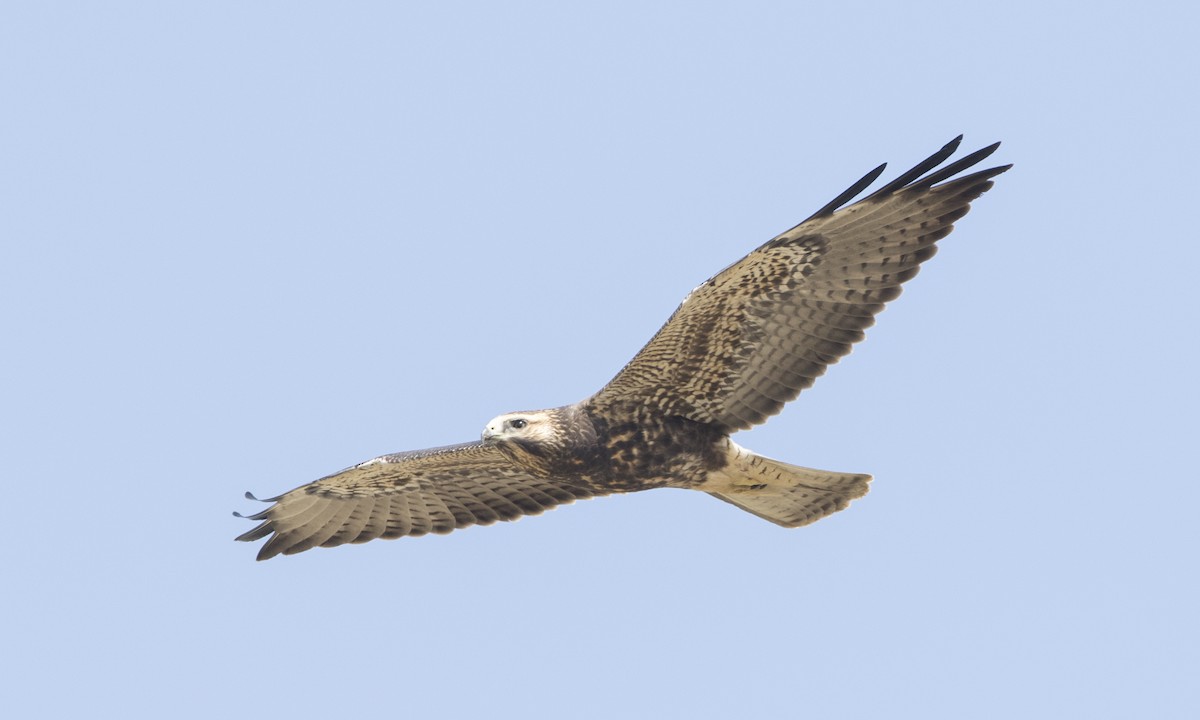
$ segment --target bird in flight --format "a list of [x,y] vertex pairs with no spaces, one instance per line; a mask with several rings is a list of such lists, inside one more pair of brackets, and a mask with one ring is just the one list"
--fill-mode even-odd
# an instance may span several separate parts
[[666,487],[700,490],[783,527],[801,527],[840,510],[867,492],[870,475],[808,469],[761,456],[734,443],[729,435],[766,421],[853,348],[884,306],[936,251],[936,244],[1011,164],[962,174],[996,151],[998,142],[940,168],[961,143],[961,135],[921,163],[854,204],[846,205],[877,179],[886,167],[877,167],[806,220],[759,247],[694,289],[645,347],[599,392],[571,406],[503,414],[488,422],[479,441],[377,457],[267,500],[271,506],[248,518],[261,523],[235,539],[245,542],[268,538],[256,556],[260,560],[322,547],[436,533],[516,519],[585,498]]

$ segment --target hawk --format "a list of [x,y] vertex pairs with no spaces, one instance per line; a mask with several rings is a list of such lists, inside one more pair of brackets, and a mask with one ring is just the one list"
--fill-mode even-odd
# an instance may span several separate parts
[[696,489],[784,527],[801,527],[840,510],[867,492],[870,475],[815,470],[764,457],[733,443],[731,434],[766,421],[853,348],[884,306],[936,251],[936,245],[1010,164],[959,175],[995,152],[998,142],[942,167],[961,142],[961,135],[921,163],[854,204],[846,205],[875,181],[887,166],[881,164],[806,220],[759,247],[694,289],[645,347],[600,391],[575,405],[500,415],[486,424],[479,441],[377,457],[265,501],[274,504],[249,518],[261,523],[235,539],[245,542],[269,538],[256,555],[261,560],[322,547],[436,533],[512,520],[585,498],[666,487]]

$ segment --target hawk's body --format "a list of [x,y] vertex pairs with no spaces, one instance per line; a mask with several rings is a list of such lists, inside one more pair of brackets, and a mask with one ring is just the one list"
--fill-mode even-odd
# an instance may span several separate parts
[[925,176],[953,153],[959,139],[864,200],[839,210],[883,171],[879,167],[809,219],[749,254],[692,291],[660,331],[604,389],[580,403],[555,409],[502,415],[488,424],[480,442],[383,456],[273,498],[274,505],[252,517],[263,522],[237,539],[251,541],[271,536],[258,555],[262,559],[322,546],[423,534],[512,519],[584,498],[663,487],[699,489],[788,528],[803,525],[835,512],[866,492],[870,476],[812,470],[758,456],[730,441],[729,434],[765,421],[851,349],[884,305],[936,250],[934,246],[1008,165],[950,179],[995,151],[995,144]]

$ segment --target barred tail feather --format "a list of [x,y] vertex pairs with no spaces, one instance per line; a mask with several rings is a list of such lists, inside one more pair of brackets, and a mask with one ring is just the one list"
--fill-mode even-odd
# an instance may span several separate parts
[[867,494],[871,475],[833,472],[791,465],[758,455],[731,443],[730,463],[713,478],[721,491],[708,491],[713,496],[783,527],[798,527],[812,523],[847,507],[851,501]]

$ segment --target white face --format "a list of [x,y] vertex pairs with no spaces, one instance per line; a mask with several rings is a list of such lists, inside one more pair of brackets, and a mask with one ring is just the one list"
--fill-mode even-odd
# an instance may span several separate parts
[[551,417],[543,411],[532,411],[504,414],[495,418],[486,425],[482,435],[484,441],[511,439],[519,438],[532,441],[551,440],[554,432],[553,423]]

